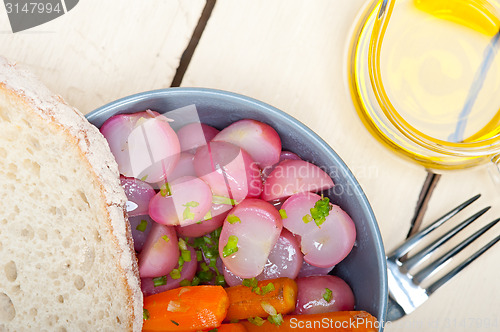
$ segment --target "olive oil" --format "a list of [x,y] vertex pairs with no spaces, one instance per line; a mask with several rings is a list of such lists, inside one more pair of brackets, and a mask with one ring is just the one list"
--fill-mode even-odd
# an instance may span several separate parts
[[[377,22],[381,1],[376,2],[366,13],[352,45],[350,81],[353,99],[363,122],[380,141],[392,149],[430,168],[461,168],[471,166],[481,159],[472,154],[453,161],[439,160],[449,158],[436,153],[430,153],[420,146],[418,140],[407,139],[410,135],[405,131],[414,132],[430,145],[443,146],[464,143],[491,145],[493,140],[500,144],[500,57],[497,53],[500,24],[500,5],[497,1],[475,0],[394,0],[390,5],[383,25]],[[401,127],[393,122],[402,123]]]

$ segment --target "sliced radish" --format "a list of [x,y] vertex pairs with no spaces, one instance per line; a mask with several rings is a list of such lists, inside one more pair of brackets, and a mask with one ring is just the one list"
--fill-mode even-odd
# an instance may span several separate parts
[[336,266],[334,265],[329,267],[323,268],[317,267],[309,264],[304,260],[301,268],[297,276],[299,278],[307,277],[312,276],[317,276],[328,275],[331,270]]
[[130,226],[131,226],[132,235],[134,242],[134,248],[136,252],[141,252],[144,245],[150,232],[154,222],[148,215],[142,215],[140,216],[129,217]]
[[338,277],[329,275],[327,276],[314,276],[296,279],[298,290],[296,309],[292,314],[318,314],[337,311],[349,311],[354,309],[355,300],[352,290],[346,282]]
[[[197,264],[196,255],[194,249],[188,246],[187,248],[190,252],[190,261],[185,261],[180,271],[180,278],[173,279],[169,272],[164,276],[156,278],[158,279],[150,278],[141,278],[141,289],[144,296],[148,296],[154,294],[160,293],[165,291],[179,287],[181,282],[184,280],[192,280],[196,273],[197,268]],[[175,267],[175,269],[179,269],[178,263]]]
[[127,212],[129,217],[148,214],[148,209],[150,200],[155,196],[156,192],[150,184],[134,178],[128,178],[120,175],[121,184],[124,190],[128,200],[126,204]]
[[[292,152],[288,151],[282,151],[280,155],[280,158],[278,163],[284,160],[301,160],[301,158],[296,154]],[[272,171],[277,165],[278,164],[273,164],[262,169],[261,176],[262,174],[262,180],[265,181],[266,179]]]
[[161,181],[172,172],[178,160],[180,151],[180,145],[176,134],[170,126],[167,118],[158,113],[147,110],[148,111],[131,114],[124,114],[116,115],[108,119],[100,128],[101,132],[107,139],[113,154],[119,166],[120,173],[128,177],[133,177],[138,178],[150,183]]
[[354,244],[356,236],[356,231],[354,223],[351,219],[340,207],[330,204],[331,210],[323,223],[319,226],[312,220],[308,221],[306,216],[311,217],[311,208],[315,208],[315,203],[321,199],[319,195],[312,193],[301,193],[292,196],[283,204],[282,209],[286,211],[287,218],[283,220],[284,227],[300,237],[301,245],[301,250],[304,255],[304,260],[308,263],[317,267],[327,268],[337,264],[348,255]]
[[236,122],[225,128],[218,134],[214,137],[213,141],[222,141],[231,143],[236,145],[248,152],[253,159],[262,168],[275,164],[279,161],[281,150],[281,141],[277,132],[270,126],[264,123],[250,119],[245,119]]
[[345,258],[353,248],[356,236],[356,231],[355,226],[352,220],[340,207],[334,205],[325,221],[320,228],[314,225],[313,230],[301,236],[301,249],[304,254],[304,260],[308,263],[315,266],[325,268],[337,264]]
[[221,227],[228,212],[220,214],[215,216],[208,220],[203,220],[194,224],[186,226],[176,226],[176,230],[179,237],[200,237],[205,235],[211,232],[220,227]]
[[[177,164],[172,173],[167,176],[166,180],[169,182],[173,181],[181,177],[186,176],[191,176],[196,177],[196,173],[194,167],[194,155],[186,152],[182,152],[179,157],[179,160]],[[158,185],[159,187],[165,183],[164,181]]]
[[163,276],[170,272],[178,263],[179,256],[179,252],[177,236],[174,228],[172,227],[154,223],[142,250],[138,257],[139,263],[139,273],[142,278]]
[[262,182],[260,178],[260,171],[248,153],[234,144],[223,142],[210,142],[209,144],[199,148],[195,154],[194,163],[196,174],[207,183],[208,183],[214,195],[231,199],[238,203],[247,197],[255,197],[259,196],[262,190]]
[[316,192],[329,189],[334,186],[333,182],[329,175],[318,167],[308,162],[300,160],[284,160],[276,166],[266,180],[263,188],[262,199],[268,201],[290,196],[297,193],[306,192]]
[[197,222],[205,217],[212,207],[212,193],[209,186],[202,180],[198,178],[186,176],[173,181],[167,185],[171,193],[169,193],[166,188],[162,189],[151,201],[149,207],[149,214],[153,220],[161,224],[170,225],[181,225],[186,226]]
[[[292,279],[296,278],[302,265],[303,260],[298,241],[294,237],[289,231],[283,229],[277,242],[271,251],[262,272],[255,278],[258,280],[266,280],[284,277]],[[240,285],[243,279],[234,274],[224,265],[223,273],[227,284],[230,286]]]
[[272,249],[275,245],[278,239],[282,229],[282,223],[280,215],[276,209],[270,204],[264,201],[256,199],[246,199],[230,211],[224,222],[219,241],[219,251],[223,262],[228,269],[241,278],[250,278],[255,277],[261,273],[266,263]]
[[202,123],[192,123],[183,127],[177,131],[177,133],[182,151],[194,154],[197,148],[201,146],[205,145],[213,139],[220,131],[215,128],[210,126]]

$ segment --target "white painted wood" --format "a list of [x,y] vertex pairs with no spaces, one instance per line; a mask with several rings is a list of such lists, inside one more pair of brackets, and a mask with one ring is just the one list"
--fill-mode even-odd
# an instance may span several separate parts
[[38,27],[12,35],[5,10],[0,9],[0,53],[10,59],[26,64],[54,91],[60,94],[70,103],[86,113],[106,103],[127,95],[148,90],[169,87],[183,53],[190,39],[205,4],[204,0],[179,1],[175,0],[151,0],[147,1],[121,0],[81,0],[75,8],[59,18]]

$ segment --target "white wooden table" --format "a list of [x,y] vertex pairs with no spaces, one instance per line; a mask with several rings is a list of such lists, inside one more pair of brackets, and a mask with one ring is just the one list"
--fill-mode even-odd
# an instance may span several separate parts
[[[181,86],[200,86],[227,90],[248,95],[268,103],[294,116],[315,131],[334,148],[352,170],[368,197],[379,223],[386,249],[390,250],[406,237],[427,172],[423,168],[398,158],[375,141],[367,132],[357,117],[346,86],[346,59],[352,26],[367,0],[245,0],[217,0],[182,80]],[[152,0],[146,1],[120,0],[82,0],[75,8],[60,18],[25,32],[11,34],[6,12],[0,6],[0,54],[27,65],[51,88],[84,113],[113,100],[133,93],[170,86],[184,51],[188,46],[206,4],[204,0]],[[428,302],[411,315],[389,325],[385,331],[500,331],[500,248],[498,244],[433,295]],[[435,189],[424,217],[425,225],[474,194],[482,192],[483,196],[467,213],[471,214],[485,205],[493,205],[480,225],[500,215],[500,195],[484,168],[456,173],[443,174]],[[500,231],[497,225],[491,234],[456,259],[461,260]]]

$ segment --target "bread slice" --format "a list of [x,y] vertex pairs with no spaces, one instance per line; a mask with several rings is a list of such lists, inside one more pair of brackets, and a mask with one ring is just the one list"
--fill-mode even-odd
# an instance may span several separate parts
[[26,70],[0,57],[0,331],[140,331],[142,326],[142,295],[129,224],[124,209],[126,198],[120,185],[118,169],[104,137],[75,109],[67,105],[60,96],[54,95]]

